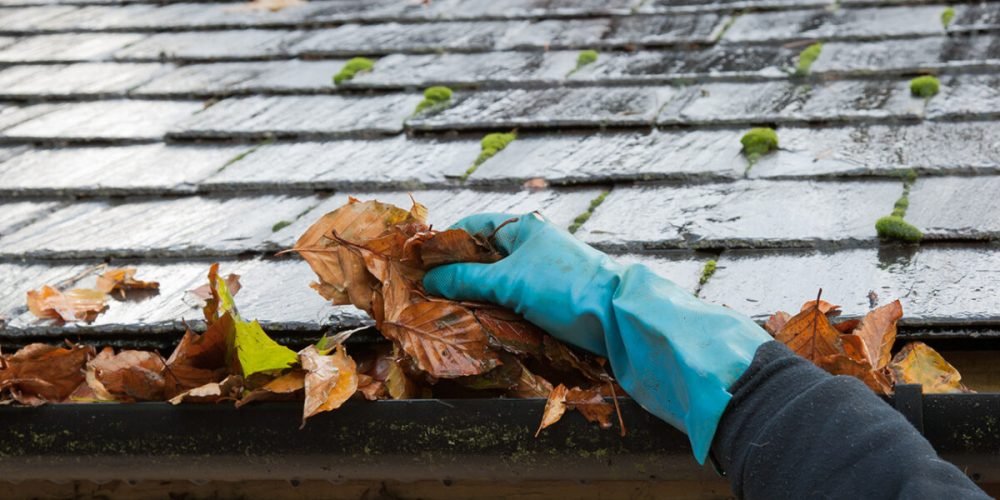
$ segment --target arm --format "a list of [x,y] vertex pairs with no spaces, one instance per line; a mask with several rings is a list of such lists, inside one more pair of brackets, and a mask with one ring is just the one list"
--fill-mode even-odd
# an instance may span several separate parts
[[740,498],[941,498],[956,500],[970,498],[989,498],[953,465],[940,459],[927,441],[896,411],[876,396],[862,383],[852,378],[831,376],[776,342],[769,342],[759,348],[751,365],[730,389],[733,397],[719,425],[713,445],[713,454],[728,475],[734,492]]
[[510,224],[510,214],[481,214],[464,219],[455,225],[473,234],[492,235],[505,258],[493,264],[466,263],[446,265],[431,270],[423,280],[426,291],[453,299],[488,301],[509,307],[560,340],[608,358],[618,382],[641,406],[688,435],[696,459],[703,464],[711,445],[732,480],[735,493],[746,498],[856,497],[873,498],[917,496],[927,498],[985,496],[955,468],[939,459],[926,441],[898,413],[878,399],[860,381],[828,375],[775,342],[753,321],[727,308],[708,304],[641,265],[623,266],[534,214],[523,215]]

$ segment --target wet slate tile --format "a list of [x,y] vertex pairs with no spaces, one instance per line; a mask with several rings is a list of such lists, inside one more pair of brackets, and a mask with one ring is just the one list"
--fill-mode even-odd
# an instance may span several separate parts
[[360,54],[386,54],[396,52],[432,52],[438,50],[482,51],[491,50],[510,28],[510,22],[482,22],[476,23],[456,22],[440,24],[436,23],[406,24],[391,23],[367,25],[349,24],[335,28],[311,31],[291,49],[294,53],[348,57]]
[[76,6],[64,5],[52,5],[48,6],[43,6],[16,8],[6,8],[0,9],[0,31],[9,32],[31,32],[36,31],[45,26],[45,21],[49,19],[69,13],[78,9]]
[[874,221],[888,213],[902,189],[899,181],[840,182],[777,181],[740,181],[732,183],[680,186],[651,186],[615,189],[577,234],[585,241],[613,251],[679,247],[701,248],[774,247],[797,247],[823,245],[872,244],[875,239]]
[[839,73],[855,74],[912,73],[945,69],[984,69],[1000,66],[1000,39],[993,34],[973,35],[969,36],[931,37],[902,40],[891,40],[865,43],[851,42],[833,42],[824,44],[820,56],[812,66],[810,72],[817,75]]
[[913,187],[909,197],[910,205],[906,214],[907,220],[924,231],[925,239],[1000,239],[1000,199],[997,195],[1000,190],[1000,176],[976,176],[974,177],[932,177],[920,178]]
[[880,8],[795,10],[751,13],[737,17],[722,39],[731,42],[772,42],[809,39],[832,41],[840,39],[871,39],[941,34],[943,30],[940,20],[942,6],[908,6]]
[[126,33],[102,33],[98,34],[65,34],[43,35],[19,38],[17,42],[0,49],[0,63],[45,62],[70,62],[108,60],[114,52],[144,39],[147,35]]
[[295,60],[287,61],[271,61],[195,64],[183,65],[133,90],[130,94],[136,96],[159,95],[216,95],[270,92],[319,92],[333,89],[332,76],[338,72],[346,61],[340,60],[306,61]]
[[559,227],[568,227],[577,216],[587,210],[590,203],[601,191],[597,189],[551,189],[533,192],[527,190],[487,191],[460,189],[456,190],[433,190],[406,192],[401,191],[381,192],[342,191],[322,202],[317,207],[274,235],[271,241],[279,248],[290,248],[299,236],[311,225],[323,215],[344,205],[350,196],[363,200],[374,199],[408,208],[411,204],[410,194],[418,202],[425,205],[429,211],[428,222],[438,228],[447,227],[465,216],[483,212],[499,212],[517,215],[538,211]]
[[356,75],[352,80],[341,83],[341,87],[384,88],[424,87],[435,85],[458,86],[500,86],[514,84],[550,85],[554,86],[562,84],[566,76],[575,66],[578,52],[566,51],[529,52],[525,51],[504,51],[485,54],[462,54],[450,53],[426,55],[393,54],[376,60],[374,71]]
[[60,204],[54,201],[7,201],[0,203],[0,237],[4,237],[37,220],[44,217],[50,212],[58,208]]
[[674,179],[713,179],[742,177],[747,164],[741,155],[740,135],[734,131],[692,131],[676,133],[655,131],[651,133],[576,135],[563,134],[519,138],[479,167],[469,179],[470,183],[521,183],[529,179],[540,177],[554,184],[570,184],[579,182]]
[[7,106],[0,104],[0,131],[2,131],[18,125],[32,119],[41,117],[47,113],[51,112],[57,107],[50,105],[23,105],[19,106],[15,105]]
[[21,154],[30,149],[29,146],[23,145],[12,145],[8,146],[0,146],[0,165],[9,160]]
[[4,180],[0,193],[23,195],[82,194],[93,195],[111,195],[194,191],[197,183],[218,171],[229,161],[241,153],[248,150],[250,146],[170,146],[162,144],[109,147],[40,148],[31,150],[0,164],[0,175]]
[[481,151],[478,141],[453,141],[415,140],[399,136],[391,139],[377,140],[348,140],[328,142],[309,142],[265,145],[226,167],[202,183],[205,189],[286,188],[325,189],[387,189],[400,190],[445,184],[445,174],[465,171],[473,162]]
[[[272,226],[276,220],[293,220],[316,203],[315,196],[268,196],[254,197],[193,197],[112,203],[97,201],[75,203],[11,234],[0,241],[0,255],[71,258],[182,256],[186,257],[234,255],[246,252],[274,250],[263,242],[272,235]],[[267,219],[258,214],[268,214]]]
[[927,113],[929,118],[949,118],[966,119],[971,116],[988,117],[1000,117],[1000,77],[993,75],[958,75],[941,78],[941,93],[929,100]]
[[729,19],[728,15],[713,13],[694,14],[654,15],[615,17],[612,21],[611,27],[603,42],[607,44],[624,45],[638,44],[643,45],[657,45],[687,43],[709,43],[714,42]]
[[52,105],[36,105],[48,111],[43,115],[3,130],[0,136],[11,140],[37,140],[50,139],[86,141],[91,140],[113,140],[117,139],[148,140],[161,138],[172,125],[202,109],[202,103],[189,101],[151,101],[110,100]]
[[805,251],[801,252],[773,252],[735,251],[723,253],[714,276],[702,289],[701,296],[713,302],[721,303],[761,320],[778,310],[795,311],[822,288],[824,299],[841,305],[846,316],[861,316],[869,310],[868,292],[875,291],[882,305],[897,298],[901,300],[904,311],[903,323],[959,325],[996,322],[1000,317],[1000,279],[1000,252],[980,247],[935,247],[925,247],[845,250],[836,252]]
[[790,8],[827,7],[833,5],[832,0],[647,0],[634,12],[645,14],[651,13],[695,12],[708,11],[738,11],[742,9],[755,10],[768,10]]
[[594,18],[596,19],[526,21],[509,24],[505,33],[497,40],[495,48],[500,50],[519,49],[552,49],[575,48],[589,48],[606,42],[602,40],[607,34],[609,25],[609,19]]
[[917,119],[923,115],[924,101],[910,95],[908,81],[892,81],[864,80],[860,81],[837,81],[813,85],[784,82],[749,83],[709,83],[686,88],[683,95],[664,108],[656,122],[663,124],[690,123],[779,123],[843,121],[882,119]]
[[169,66],[157,64],[80,63],[68,65],[18,65],[0,71],[0,97],[9,98],[16,98],[56,96],[92,96],[123,95],[131,89],[148,81],[167,70]]
[[781,150],[760,159],[749,172],[749,176],[762,178],[793,177],[896,175],[911,167],[922,174],[974,173],[979,174],[1000,172],[1000,129],[995,122],[925,122],[917,125],[861,125],[854,127],[822,128],[782,128],[778,130]]
[[29,290],[37,289],[46,284],[53,285],[64,282],[93,266],[81,264],[61,264],[0,262],[0,326],[8,325],[20,316],[27,314],[26,294]]
[[585,66],[571,75],[570,80],[605,82],[653,82],[664,83],[694,79],[751,78],[783,78],[788,76],[788,68],[799,52],[780,46],[743,46],[721,45],[710,49],[698,50],[674,50],[601,53],[596,63]]
[[177,30],[233,28],[260,26],[294,26],[310,9],[308,4],[291,5],[276,12],[225,2],[175,2],[159,5],[152,3],[140,3],[110,6],[88,6],[43,24],[43,28],[61,30]]
[[417,129],[431,130],[450,129],[470,129],[520,127],[556,127],[579,126],[636,125],[650,125],[657,112],[677,91],[672,87],[638,87],[596,88],[557,88],[541,90],[521,90],[460,93],[453,97],[454,105],[437,113],[425,113],[407,120],[407,125]]
[[375,97],[307,96],[283,96],[267,97],[259,96],[225,99],[173,127],[170,135],[176,137],[209,137],[213,138],[283,136],[308,137],[323,137],[365,134],[393,134],[402,131],[403,122],[422,98],[415,94],[395,94]]
[[656,274],[671,281],[685,289],[693,293],[698,289],[701,274],[704,264],[709,258],[687,252],[664,252],[655,254],[630,254],[614,255],[613,260],[626,265],[641,264],[646,266]]
[[291,54],[289,50],[290,46],[302,39],[305,32],[295,31],[267,30],[247,30],[199,32],[160,33],[151,35],[144,39],[114,52],[113,57],[119,60],[228,60],[283,57]]
[[438,2],[432,2],[420,11],[410,10],[403,16],[439,19],[508,19],[595,16],[606,15],[623,15],[631,13],[641,2],[636,0],[503,0],[484,2],[467,2],[460,0],[445,0]]

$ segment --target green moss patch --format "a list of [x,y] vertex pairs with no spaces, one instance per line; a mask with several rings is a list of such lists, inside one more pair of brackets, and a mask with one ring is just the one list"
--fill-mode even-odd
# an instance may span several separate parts
[[355,57],[348,61],[333,78],[334,83],[338,85],[345,81],[351,80],[360,72],[372,71],[374,67],[374,62],[370,59],[362,57]]
[[713,259],[706,262],[703,268],[702,273],[699,279],[699,284],[702,285],[706,284],[716,271],[717,267],[717,261]]
[[578,55],[577,60],[576,67],[574,71],[579,69],[587,65],[592,64],[598,60],[599,54],[596,50],[582,50]]
[[881,217],[876,223],[876,229],[880,238],[913,243],[919,242],[923,236],[922,232],[914,226],[905,221],[901,216],[893,215]]
[[800,52],[797,62],[795,74],[798,76],[805,76],[809,74],[811,66],[819,56],[822,50],[822,42],[817,42],[807,47]]
[[272,232],[277,232],[292,224],[292,221],[283,220],[276,223],[272,226]]
[[453,92],[450,88],[442,86],[428,87],[424,92],[424,98],[416,107],[414,114],[417,114],[428,109],[435,108],[444,107],[451,99]]
[[513,131],[508,133],[494,133],[488,134],[481,139],[481,152],[474,162],[465,173],[461,179],[466,180],[479,166],[503,149],[516,139],[516,132]]
[[911,80],[910,85],[911,94],[916,97],[930,98],[938,93],[940,88],[940,82],[936,77],[928,75],[917,77]]
[[942,12],[940,17],[943,28],[946,29],[948,28],[955,16],[955,11],[953,7],[946,7]]
[[604,191],[590,202],[588,209],[583,213],[577,216],[569,227],[568,229],[570,233],[575,233],[593,214],[594,210],[603,203],[610,191]]
[[764,127],[762,128],[754,128],[744,134],[740,141],[743,147],[742,151],[751,164],[755,163],[761,156],[778,149],[778,137],[775,130],[771,128]]

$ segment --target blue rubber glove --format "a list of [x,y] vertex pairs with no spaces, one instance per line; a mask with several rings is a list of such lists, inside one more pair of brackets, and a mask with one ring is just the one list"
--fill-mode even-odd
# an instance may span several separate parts
[[[758,346],[773,339],[749,319],[727,308],[704,302],[641,265],[623,266],[532,212],[502,227],[494,238],[505,258],[493,264],[464,263],[441,266],[428,272],[423,281],[427,292],[456,300],[472,300],[496,303],[512,309],[558,339],[608,359],[620,385],[644,408],[689,435],[697,462],[704,464],[722,413],[731,397],[728,389],[748,367]],[[459,221],[455,226],[474,234],[488,235],[505,222],[517,216],[506,214],[477,214]]]

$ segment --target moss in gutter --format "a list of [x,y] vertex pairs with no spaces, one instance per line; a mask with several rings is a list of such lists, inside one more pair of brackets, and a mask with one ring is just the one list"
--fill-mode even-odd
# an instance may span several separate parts
[[463,181],[469,177],[483,163],[505,148],[516,139],[516,131],[506,133],[494,133],[488,134],[481,139],[481,151],[471,167],[470,166],[462,177]]
[[703,268],[701,275],[699,279],[699,284],[702,285],[706,284],[716,271],[717,267],[717,261],[713,259],[706,262]]
[[568,229],[570,233],[575,233],[583,224],[587,222],[594,212],[604,201],[609,193],[609,191],[603,191],[600,195],[594,198],[585,212],[577,216],[569,227]]
[[424,98],[416,107],[414,114],[418,114],[428,109],[444,107],[451,99],[453,92],[450,88],[442,86],[433,86],[424,90]]
[[807,47],[800,52],[797,63],[795,73],[796,76],[805,76],[809,74],[811,66],[819,56],[822,50],[822,42],[817,42]]
[[364,57],[355,57],[348,61],[333,78],[334,83],[338,85],[345,81],[348,81],[352,79],[359,73],[372,71],[374,67],[374,61]]
[[910,85],[911,94],[915,97],[922,97],[926,99],[932,97],[938,93],[940,88],[940,81],[934,76],[927,75],[918,77],[911,80]]
[[777,132],[771,128],[763,127],[761,128],[754,128],[749,131],[741,138],[742,150],[743,154],[748,160],[751,166],[762,156],[778,149],[779,146]]
[[940,17],[943,28],[947,30],[953,19],[955,15],[955,11],[954,8],[949,6],[943,10]]

